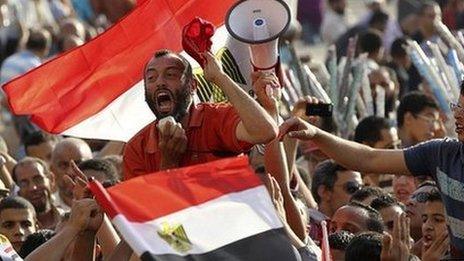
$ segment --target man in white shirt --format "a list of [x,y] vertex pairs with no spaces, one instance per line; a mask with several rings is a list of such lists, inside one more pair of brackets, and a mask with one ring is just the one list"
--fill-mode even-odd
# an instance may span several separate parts
[[328,5],[324,14],[321,29],[322,40],[328,44],[332,44],[342,35],[348,30],[349,26],[345,13],[346,7],[346,0],[328,0]]

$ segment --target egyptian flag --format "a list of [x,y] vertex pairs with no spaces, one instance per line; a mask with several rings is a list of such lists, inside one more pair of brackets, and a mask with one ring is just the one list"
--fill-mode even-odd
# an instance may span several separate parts
[[[167,49],[182,53],[182,28],[198,16],[210,22],[217,27],[216,33],[212,39],[213,43],[212,50],[223,63],[224,71],[240,84],[246,86],[251,68],[247,46],[231,38],[223,25],[226,13],[236,0],[140,0],[132,12],[99,36],[84,45],[72,50],[9,82],[3,86],[11,111],[17,115],[30,115],[33,122],[42,129],[50,133],[87,138],[127,141],[141,129],[156,118],[145,103],[143,79],[144,66],[157,49]],[[186,57],[193,65],[196,78],[199,82],[198,95],[200,101],[222,101],[226,98],[219,89],[204,80],[200,66],[190,57]],[[246,68],[247,72],[240,72],[240,66]]]
[[143,176],[129,180],[105,190],[99,183],[92,181],[89,186],[97,200],[121,234],[137,255],[148,260],[209,260],[296,260],[295,254],[291,246],[265,187],[249,166],[247,157],[238,157]]

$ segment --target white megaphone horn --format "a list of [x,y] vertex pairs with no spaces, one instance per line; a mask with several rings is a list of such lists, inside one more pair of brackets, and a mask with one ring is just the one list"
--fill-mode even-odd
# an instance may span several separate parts
[[250,50],[251,62],[255,71],[268,71],[275,72],[279,63],[278,42],[279,36],[283,34],[289,26],[291,19],[290,7],[283,0],[241,0],[232,6],[228,11],[225,22],[226,27],[231,36],[242,42],[250,44]]

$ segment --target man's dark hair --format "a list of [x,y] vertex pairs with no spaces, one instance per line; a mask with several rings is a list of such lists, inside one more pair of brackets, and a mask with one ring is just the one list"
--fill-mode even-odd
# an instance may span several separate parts
[[345,261],[356,261],[363,260],[376,261],[380,261],[380,257],[382,249],[382,241],[383,235],[375,232],[365,232],[355,236],[346,249],[345,254]]
[[382,38],[380,34],[377,30],[373,30],[371,29],[366,32],[360,36],[358,43],[359,45],[359,52],[362,53],[367,53],[369,54],[377,52],[381,49],[383,43],[382,42]]
[[383,25],[383,27],[385,27],[388,21],[389,17],[390,16],[386,13],[380,10],[378,10],[373,13],[370,20],[369,21],[369,25],[370,27],[374,27],[377,25]]
[[30,164],[36,163],[43,167],[44,171],[44,173],[48,178],[50,175],[50,168],[49,168],[47,163],[42,160],[38,158],[32,157],[25,157],[16,163],[12,170],[11,176],[16,183],[18,182],[18,180],[16,176],[16,172],[18,167]]
[[24,140],[24,144],[27,154],[27,148],[30,146],[36,146],[46,142],[58,142],[58,138],[54,135],[49,134],[42,131],[34,131],[26,136]]
[[30,30],[28,39],[26,43],[26,48],[29,50],[35,51],[39,51],[41,52],[45,50],[50,44],[51,38],[50,40],[44,32],[45,31],[39,30]]
[[407,112],[409,112],[415,116],[420,113],[427,108],[431,108],[439,110],[439,106],[434,98],[422,92],[418,91],[414,91],[407,94],[401,99],[400,104],[397,111],[397,117],[398,127],[402,127],[404,123],[404,117]]
[[372,208],[378,211],[382,210],[382,209],[394,206],[397,206],[404,210],[405,208],[406,207],[402,204],[396,199],[390,195],[386,194],[378,197],[373,200],[370,205]]
[[33,206],[29,201],[22,197],[18,196],[9,196],[0,201],[0,215],[3,210],[10,209],[27,209],[31,210],[34,214],[34,216],[36,216],[34,207]]
[[406,48],[407,44],[407,39],[403,37],[399,38],[397,38],[392,44],[390,48],[390,54],[392,58],[402,58],[406,56],[407,56]]
[[109,161],[101,159],[90,159],[82,162],[78,165],[79,169],[82,171],[88,170],[92,170],[102,172],[105,174],[106,180],[107,181],[112,185],[116,184],[119,180],[118,181],[118,176],[116,168],[112,165]]
[[417,12],[418,15],[421,16],[425,13],[426,9],[431,8],[435,8],[436,6],[440,7],[440,6],[437,2],[429,0],[423,0],[423,1],[420,7]]
[[323,184],[327,189],[332,190],[334,185],[337,180],[337,172],[346,170],[344,167],[336,163],[332,160],[325,160],[317,165],[315,169],[312,182],[311,189],[313,196],[317,203],[320,203],[321,199],[318,193],[318,188]]
[[366,226],[369,231],[375,231],[373,232],[383,233],[384,229],[383,220],[379,212],[371,207],[356,201],[351,201],[348,205],[348,206],[360,208],[366,211],[368,215],[368,218],[366,222]]
[[20,250],[18,254],[23,258],[25,258],[36,249],[45,243],[49,240],[56,234],[53,230],[46,229],[42,229],[28,236],[22,245]]
[[439,189],[431,189],[433,190],[429,192],[425,201],[426,202],[434,202],[438,201],[443,202],[443,200],[439,191],[437,190]]
[[378,197],[385,194],[385,191],[378,187],[369,187],[367,186],[363,187],[354,193],[351,198],[350,201],[356,201],[361,202],[368,198],[369,197],[373,196]]
[[353,238],[354,238],[354,234],[351,233],[347,231],[342,230],[337,232],[330,234],[328,239],[330,248],[333,249],[345,251],[347,247],[350,243]]
[[173,55],[178,56],[181,60],[184,66],[184,70],[183,75],[185,75],[189,81],[193,79],[193,72],[191,64],[190,64],[186,58],[179,54],[168,49],[162,49],[155,52],[154,55],[155,58],[158,58],[172,54]]
[[370,116],[361,120],[355,129],[354,140],[359,143],[363,143],[363,142],[372,146],[377,142],[382,139],[381,131],[385,129],[389,129],[393,126],[388,119],[376,116]]

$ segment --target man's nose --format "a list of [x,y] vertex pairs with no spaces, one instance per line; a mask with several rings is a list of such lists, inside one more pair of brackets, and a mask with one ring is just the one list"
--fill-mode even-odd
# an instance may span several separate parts
[[17,224],[15,228],[15,236],[21,237],[25,235],[24,230],[20,225],[21,224]]

